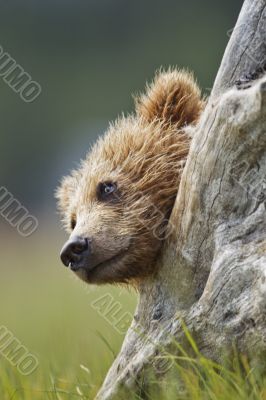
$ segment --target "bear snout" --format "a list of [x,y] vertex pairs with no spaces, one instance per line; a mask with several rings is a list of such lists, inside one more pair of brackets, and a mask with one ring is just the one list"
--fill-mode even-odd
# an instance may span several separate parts
[[88,257],[90,253],[90,246],[87,238],[83,238],[79,236],[73,236],[66,242],[61,251],[60,256],[62,262],[66,267],[70,266],[71,270],[76,271],[84,265],[84,262]]

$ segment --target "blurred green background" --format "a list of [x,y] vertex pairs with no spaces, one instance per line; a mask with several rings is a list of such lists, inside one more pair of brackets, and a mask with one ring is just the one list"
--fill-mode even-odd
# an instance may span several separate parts
[[143,90],[146,81],[152,78],[156,69],[175,65],[193,70],[204,92],[209,94],[228,39],[228,31],[234,26],[242,4],[241,0],[204,0],[126,1],[121,0],[7,1],[2,0],[0,16],[0,45],[42,86],[42,94],[32,103],[24,103],[0,77],[1,151],[0,186],[4,186],[39,220],[39,227],[31,237],[23,238],[4,219],[0,218],[1,275],[0,286],[0,325],[6,325],[39,360],[39,368],[27,378],[22,378],[11,364],[0,356],[0,389],[1,399],[9,399],[14,388],[21,387],[13,399],[50,398],[51,393],[42,391],[59,387],[63,390],[84,391],[90,397],[102,380],[124,338],[91,306],[91,302],[105,293],[110,293],[121,305],[124,312],[133,312],[137,295],[120,288],[100,287],[88,291],[81,282],[75,280],[69,271],[60,265],[58,253],[66,237],[61,229],[54,199],[54,191],[62,175],[68,173],[86,153],[90,145],[122,111],[126,113],[133,110],[132,94]]

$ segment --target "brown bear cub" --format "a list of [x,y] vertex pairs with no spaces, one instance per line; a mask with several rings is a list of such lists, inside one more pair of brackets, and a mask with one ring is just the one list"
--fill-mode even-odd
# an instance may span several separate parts
[[147,87],[147,92],[136,99],[136,113],[130,116],[119,118],[115,123],[111,124],[106,134],[97,141],[78,170],[72,172],[70,176],[64,178],[57,192],[58,204],[66,226],[71,235],[61,252],[62,262],[76,272],[79,277],[89,283],[136,283],[154,273],[154,262],[169,229],[168,221],[177,194],[181,175],[190,145],[190,138],[182,128],[197,122],[203,107],[200,91],[192,75],[184,71],[171,70],[158,73],[151,85]]

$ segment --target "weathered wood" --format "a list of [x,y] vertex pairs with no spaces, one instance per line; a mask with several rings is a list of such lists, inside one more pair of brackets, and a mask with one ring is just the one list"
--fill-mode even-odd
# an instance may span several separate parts
[[[212,92],[212,97],[216,97],[232,86],[236,80],[244,74],[248,73],[265,64],[266,60],[266,28],[265,19],[266,9],[265,11],[266,4],[265,0],[248,0],[250,1],[245,1],[227,47],[218,73],[214,85]],[[230,29],[228,33],[230,35]]]
[[140,289],[139,303],[130,329],[127,334],[120,353],[111,368],[97,397],[100,400],[114,399],[119,395],[121,387],[136,390],[140,384],[140,377],[147,366],[153,366],[156,373],[160,373],[156,364],[157,345],[169,347],[173,336],[182,344],[184,338],[181,317],[192,332],[201,351],[206,355],[216,359],[220,359],[221,349],[235,341],[240,350],[260,353],[266,349],[266,220],[265,209],[266,187],[266,135],[264,126],[266,117],[266,78],[262,78],[246,90],[229,89],[238,78],[254,69],[266,61],[265,40],[266,19],[265,0],[246,0],[235,29],[230,40],[209,101],[198,126],[194,130],[191,148],[170,222],[175,231],[165,244],[159,260],[159,271],[157,276],[144,283]]

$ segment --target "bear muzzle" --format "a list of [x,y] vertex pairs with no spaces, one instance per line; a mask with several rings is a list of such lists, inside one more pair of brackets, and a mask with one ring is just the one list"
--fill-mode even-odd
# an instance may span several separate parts
[[60,256],[62,262],[66,267],[70,267],[72,271],[77,271],[78,269],[83,268],[90,255],[91,251],[89,242],[87,238],[83,238],[79,236],[73,236],[66,242],[61,251]]

